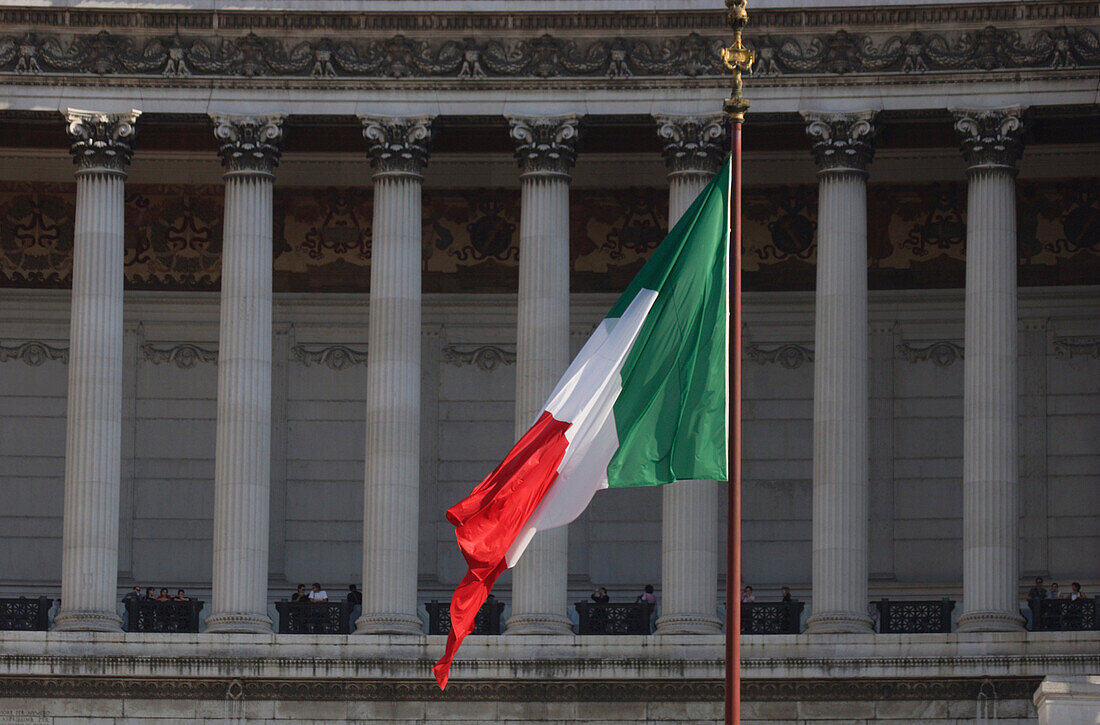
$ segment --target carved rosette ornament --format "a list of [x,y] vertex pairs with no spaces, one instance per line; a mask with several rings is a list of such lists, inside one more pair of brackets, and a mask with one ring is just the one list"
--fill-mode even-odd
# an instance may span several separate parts
[[68,123],[67,131],[71,141],[70,152],[76,165],[82,170],[96,169],[122,172],[130,161],[133,151],[132,144],[136,131],[136,121],[142,112],[135,110],[122,114],[111,114],[73,109],[67,109],[64,114]]
[[511,135],[516,144],[515,155],[524,174],[555,175],[567,176],[576,159],[576,143],[579,138],[579,117],[576,113],[551,117],[529,117],[506,115],[511,127]]
[[662,150],[669,174],[694,172],[712,175],[718,171],[728,151],[727,133],[724,115],[715,115],[700,117],[653,114],[658,126],[658,135],[664,144]]
[[227,173],[238,172],[248,172],[272,175],[281,155],[283,146],[283,116],[279,114],[262,116],[210,114],[215,124],[214,135],[219,144],[218,152]]
[[874,111],[866,110],[852,113],[833,113],[803,112],[807,134],[812,141],[812,153],[821,171],[856,171],[865,173],[874,153],[874,141],[878,131]]
[[1013,168],[1022,153],[1023,113],[1025,109],[1021,105],[1007,108],[983,110],[961,109],[950,109],[955,115],[955,128],[962,137],[961,150],[968,167],[985,167],[996,166]]
[[429,115],[401,118],[361,115],[363,135],[368,143],[368,152],[375,174],[407,174],[420,176],[427,163],[431,142],[433,117]]

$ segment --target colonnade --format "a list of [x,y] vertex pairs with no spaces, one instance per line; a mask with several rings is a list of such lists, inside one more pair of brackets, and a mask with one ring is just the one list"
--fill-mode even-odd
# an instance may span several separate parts
[[[868,560],[867,182],[878,125],[874,112],[804,114],[814,157],[820,169],[813,426],[813,633],[870,631],[866,609]],[[139,113],[109,114],[66,111],[77,182],[65,490],[61,610],[55,619],[58,630],[117,631],[116,607],[122,386],[123,202],[125,174]],[[366,405],[363,566],[364,598],[359,633],[419,633],[416,609],[419,455],[421,300],[421,184],[429,157],[433,118],[398,117],[360,116],[373,171],[374,207]],[[215,473],[213,598],[208,631],[266,633],[271,399],[272,186],[282,147],[282,116],[212,115],[226,178]],[[964,591],[960,630],[1012,630],[1022,626],[1017,607],[1016,317],[1014,164],[1021,152],[1022,108],[954,111],[968,172],[968,201],[964,410]],[[581,124],[578,115],[550,117],[507,116],[521,171],[520,278],[517,315],[516,433],[525,431],[569,361],[569,185]],[[662,539],[663,604],[658,634],[716,633],[719,483],[690,481],[664,487]],[[508,634],[567,634],[567,528],[539,533],[516,569]],[[723,118],[655,115],[668,172],[670,224],[674,222],[722,163],[727,149]]]

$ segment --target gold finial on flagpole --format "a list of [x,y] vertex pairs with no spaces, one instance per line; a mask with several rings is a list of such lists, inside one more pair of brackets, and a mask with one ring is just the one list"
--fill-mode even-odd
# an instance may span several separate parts
[[731,96],[724,102],[724,109],[729,115],[732,122],[743,123],[745,113],[750,105],[742,94],[743,86],[742,73],[750,73],[755,59],[754,51],[745,47],[742,40],[742,33],[748,22],[747,0],[724,0],[727,7],[727,21],[734,32],[734,42],[730,47],[722,49],[722,58],[727,67],[733,71]]

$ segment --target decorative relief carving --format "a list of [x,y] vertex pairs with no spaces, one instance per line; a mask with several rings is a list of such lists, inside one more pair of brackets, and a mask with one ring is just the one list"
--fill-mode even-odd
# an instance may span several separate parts
[[368,154],[376,174],[396,172],[408,174],[420,175],[427,162],[431,141],[433,117],[428,115],[400,118],[360,115],[364,137],[368,143]]
[[502,365],[511,365],[516,363],[516,351],[490,345],[485,345],[474,348],[462,349],[450,344],[443,348],[442,355],[442,362],[456,366],[473,365],[482,370],[491,372]]
[[938,341],[924,347],[915,347],[906,342],[896,346],[896,350],[900,358],[911,363],[915,363],[929,361],[939,367],[948,367],[958,361],[964,359],[964,347],[958,344],[950,341]]
[[[337,37],[289,39],[249,34],[236,37],[129,37],[104,30],[94,35],[79,34],[71,37],[30,33],[0,38],[0,71],[16,74],[48,74],[145,75],[179,78],[204,75],[250,78],[261,76],[317,78],[360,77],[397,80],[418,77],[454,78],[475,81],[485,78],[603,77],[616,84],[638,77],[723,76],[728,73],[718,55],[727,38],[692,34],[661,38],[619,38],[582,41],[546,34],[536,37],[504,39],[453,38],[440,41],[417,40],[400,35],[357,40]],[[763,34],[746,39],[758,58],[752,70],[760,77],[876,73],[911,74],[1027,68],[1069,70],[1100,65],[1100,37],[1093,28],[1061,26],[1022,30],[989,25],[978,30],[942,33],[870,34],[848,30],[792,35]],[[698,15],[678,26],[725,32],[723,24]],[[903,21],[868,19],[866,23],[877,28]],[[573,17],[563,31],[571,31],[586,19]],[[510,18],[513,30],[523,30],[523,17]],[[788,27],[811,27],[804,16]],[[16,24],[41,25],[41,18]],[[453,23],[459,33],[466,22]],[[1001,21],[1018,20],[1010,14]],[[665,22],[660,28],[676,27]]]
[[[245,700],[428,701],[439,699],[439,688],[430,678],[374,680],[355,678],[330,679],[312,678],[282,679],[256,678],[108,677],[52,675],[0,677],[0,698],[100,698],[218,700],[229,698]],[[895,678],[763,679],[743,678],[741,696],[744,701],[865,701],[910,700],[972,701],[994,689],[998,700],[1029,700],[1043,678],[1037,677],[967,678]],[[676,679],[638,678],[630,680],[559,680],[555,681],[475,680],[457,679],[448,686],[447,698],[458,701],[557,702],[721,702],[725,694],[722,679]]]
[[170,364],[182,369],[191,369],[200,364],[217,364],[218,354],[216,350],[205,349],[193,344],[187,343],[177,345],[170,347],[158,347],[150,343],[143,343],[140,347],[143,359],[154,364]]
[[806,131],[812,142],[812,153],[817,164],[824,170],[852,170],[865,171],[873,156],[874,150],[873,144],[877,131],[874,111],[869,110],[851,113],[830,113],[802,112],[807,124]]
[[1095,358],[1100,358],[1100,336],[1092,336],[1088,337],[1056,337],[1053,341],[1054,350],[1058,357],[1065,359],[1080,356]]
[[359,351],[343,345],[336,345],[321,347],[309,347],[298,343],[290,349],[294,360],[307,367],[314,365],[324,366],[337,371],[341,371],[359,365],[366,365],[368,358],[366,351]]
[[68,347],[55,347],[39,341],[29,341],[16,345],[6,345],[0,344],[0,362],[20,361],[29,366],[40,366],[48,361],[58,361],[64,364],[68,364],[69,352]]
[[250,116],[211,113],[211,117],[215,124],[214,135],[219,144],[218,151],[225,169],[230,172],[247,171],[271,174],[278,163],[283,147],[282,115]]
[[713,174],[718,171],[728,151],[726,120],[726,115],[715,115],[699,117],[653,114],[658,126],[658,135],[663,143],[663,153],[669,172],[702,171]]
[[67,108],[64,114],[68,124],[67,130],[71,143],[70,150],[75,164],[81,169],[108,169],[121,172],[128,165],[133,152],[132,143],[136,131],[135,124],[142,112],[134,110],[127,114],[108,114]]
[[743,355],[745,359],[753,361],[761,365],[770,364],[778,364],[787,369],[797,369],[805,363],[814,363],[814,353],[811,348],[796,344],[784,344],[770,349],[755,345],[745,346]]
[[516,144],[515,154],[523,173],[542,173],[567,174],[575,162],[576,154],[575,146],[579,136],[578,124],[580,119],[575,113],[553,117],[528,117],[508,115],[507,118],[511,126],[511,135]]
[[962,153],[967,164],[972,167],[991,166],[1013,167],[1022,153],[1023,113],[1025,109],[1019,106],[1009,108],[985,110],[951,109],[955,115],[955,128],[963,137],[961,147]]

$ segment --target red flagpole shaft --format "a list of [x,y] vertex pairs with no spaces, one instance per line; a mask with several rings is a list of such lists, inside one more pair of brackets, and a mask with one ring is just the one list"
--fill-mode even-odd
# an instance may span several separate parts
[[726,601],[726,642],[725,725],[738,725],[740,721],[740,632],[741,610],[740,590],[741,576],[741,378],[742,359],[741,250],[742,246],[741,213],[742,182],[741,169],[742,122],[735,118],[731,124],[730,247],[729,253],[730,307],[729,330],[729,378],[730,411],[728,453],[728,471]]

